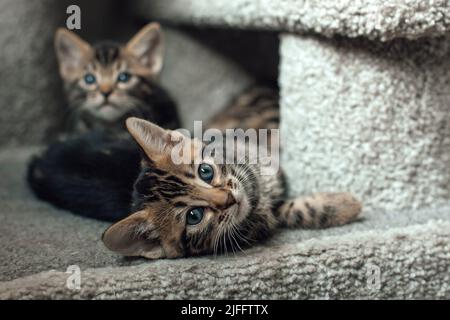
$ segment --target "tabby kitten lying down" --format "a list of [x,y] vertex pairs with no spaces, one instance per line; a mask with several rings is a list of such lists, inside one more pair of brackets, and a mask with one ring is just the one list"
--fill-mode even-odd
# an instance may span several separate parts
[[112,42],[101,42],[92,46],[72,32],[62,28],[58,29],[55,36],[55,48],[58,58],[60,74],[63,80],[68,105],[64,127],[66,133],[82,133],[94,129],[99,129],[111,131],[115,133],[126,133],[124,126],[125,119],[130,116],[135,116],[149,120],[167,128],[179,128],[179,123],[175,105],[167,93],[157,84],[156,79],[162,69],[164,45],[160,28],[157,23],[151,23],[143,28],[125,45]]
[[[152,123],[136,118],[129,118],[126,122],[128,130],[144,152],[141,172],[134,186],[133,203],[133,214],[113,225],[104,232],[102,239],[105,245],[111,250],[126,256],[141,256],[151,259],[180,257],[234,251],[265,239],[279,226],[296,227],[327,227],[345,224],[355,219],[361,211],[361,204],[348,193],[321,193],[306,197],[282,201],[285,191],[281,174],[271,175],[262,175],[258,164],[216,164],[212,158],[203,157],[204,144],[197,140],[188,138],[175,131],[166,130]],[[191,151],[191,162],[187,164],[175,164],[171,159],[172,150],[180,143],[186,144]]]

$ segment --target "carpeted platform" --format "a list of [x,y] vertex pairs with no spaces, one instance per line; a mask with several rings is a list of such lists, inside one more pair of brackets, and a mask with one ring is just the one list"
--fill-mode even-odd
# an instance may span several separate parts
[[[351,225],[325,230],[282,230],[268,242],[247,251],[226,256],[154,261],[122,258],[107,251],[99,239],[107,224],[75,216],[67,212],[61,211],[35,199],[26,186],[23,178],[25,161],[36,148],[5,149],[0,154],[0,199],[1,203],[0,246],[0,298],[100,298],[129,298],[133,299],[180,298],[184,299],[213,298],[268,298],[272,299],[291,298],[450,298],[450,207],[412,212],[364,212],[364,219]],[[65,273],[69,265],[78,265],[81,270],[81,289],[77,290],[67,288],[66,282],[70,274]]]

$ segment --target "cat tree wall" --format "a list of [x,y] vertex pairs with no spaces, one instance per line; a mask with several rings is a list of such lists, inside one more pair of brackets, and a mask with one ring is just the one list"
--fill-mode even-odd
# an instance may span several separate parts
[[362,198],[366,208],[400,209],[436,206],[441,205],[450,199],[450,48],[448,39],[393,40],[387,43],[376,42],[363,39],[326,39],[314,37],[283,35],[281,49],[282,62],[280,68],[281,105],[282,109],[282,135],[285,148],[283,163],[285,171],[295,173],[289,176],[293,194],[322,190],[349,190]]
[[400,0],[396,1],[272,1],[268,0],[208,1],[196,0],[186,4],[181,1],[141,1],[141,10],[150,13],[150,17],[183,24],[216,25],[245,29],[256,28],[281,31],[279,79],[281,96],[283,155],[282,164],[287,173],[293,195],[325,190],[330,191],[348,190],[362,198],[366,209],[399,209],[435,206],[450,200],[450,117],[448,111],[450,104],[450,41],[445,37],[450,27],[450,8],[447,1]]

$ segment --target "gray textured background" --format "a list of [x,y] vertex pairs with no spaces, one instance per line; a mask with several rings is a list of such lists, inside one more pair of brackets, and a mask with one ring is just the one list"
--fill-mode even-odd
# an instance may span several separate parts
[[21,0],[2,0],[0,4],[0,73],[2,78],[0,82],[0,145],[9,144],[17,144],[27,142],[34,143],[42,141],[48,128],[55,126],[61,94],[55,61],[55,57],[52,51],[52,36],[55,29],[60,23],[60,18],[57,10],[47,10],[55,4],[54,0],[33,1]]
[[325,39],[287,35],[282,38],[280,77],[282,117],[282,134],[285,150],[282,163],[286,172],[296,172],[288,177],[293,195],[317,191],[329,191],[344,190],[353,192],[363,200],[366,208],[377,208],[394,209],[438,206],[448,202],[450,198],[450,42],[448,38],[441,38],[412,41],[397,40],[382,44],[365,40]]

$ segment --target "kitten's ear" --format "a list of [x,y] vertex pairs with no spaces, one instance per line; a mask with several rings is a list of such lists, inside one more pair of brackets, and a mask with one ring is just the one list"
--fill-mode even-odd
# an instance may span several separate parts
[[63,28],[59,28],[56,32],[55,37],[55,50],[58,58],[60,74],[66,80],[70,81],[76,79],[83,71],[84,67],[92,55],[92,49],[90,45],[79,37],[75,33]]
[[111,250],[125,256],[141,256],[150,259],[154,259],[165,258],[166,256],[159,239],[159,234],[152,223],[149,219],[149,213],[143,210],[137,212],[122,220],[116,223],[107,229],[102,236],[102,240],[106,247]]
[[129,132],[150,159],[157,161],[159,157],[168,152],[176,145],[187,138],[177,131],[166,130],[153,123],[134,117],[126,119],[126,125]]
[[137,60],[144,70],[146,70],[147,76],[156,76],[161,71],[163,63],[164,45],[163,37],[159,23],[150,23],[143,28],[127,43],[125,48],[128,53]]

